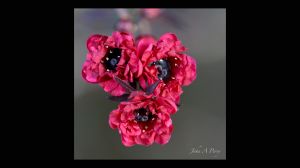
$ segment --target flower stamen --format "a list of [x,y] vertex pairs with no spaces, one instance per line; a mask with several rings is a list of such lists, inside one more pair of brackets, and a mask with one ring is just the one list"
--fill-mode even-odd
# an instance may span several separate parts
[[109,48],[108,51],[105,56],[101,61],[102,65],[103,63],[104,65],[108,72],[110,70],[115,71],[117,67],[117,65],[120,59],[121,55],[121,49],[117,48]]

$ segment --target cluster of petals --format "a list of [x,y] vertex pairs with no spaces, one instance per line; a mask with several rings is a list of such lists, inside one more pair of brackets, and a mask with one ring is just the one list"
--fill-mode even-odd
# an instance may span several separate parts
[[155,142],[159,144],[166,144],[170,139],[173,128],[171,117],[177,110],[177,106],[180,102],[180,97],[183,92],[182,87],[190,85],[196,78],[196,62],[194,58],[184,53],[186,49],[176,35],[171,33],[166,33],[156,40],[153,36],[149,35],[140,36],[135,39],[131,33],[115,31],[111,36],[99,35],[92,35],[87,41],[87,46],[88,52],[82,70],[82,76],[84,80],[90,83],[97,84],[102,87],[104,91],[115,97],[126,97],[126,100],[120,102],[117,109],[113,110],[109,117],[109,124],[112,129],[118,129],[121,136],[122,142],[125,146],[132,146],[136,144],[148,146]]

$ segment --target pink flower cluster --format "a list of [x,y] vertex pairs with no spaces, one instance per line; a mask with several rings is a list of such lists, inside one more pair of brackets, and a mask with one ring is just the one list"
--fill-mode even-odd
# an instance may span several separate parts
[[196,79],[196,63],[195,59],[185,54],[186,49],[181,43],[175,34],[169,33],[164,34],[157,41],[151,36],[141,36],[136,39],[131,34],[117,31],[110,36],[98,35],[92,35],[87,41],[87,45],[88,53],[82,69],[82,76],[87,82],[98,84],[103,88],[105,92],[108,92],[113,100],[121,100],[117,108],[110,113],[109,118],[109,124],[112,129],[118,129],[121,136],[122,142],[125,146],[132,146],[136,144],[149,146],[155,142],[159,144],[166,144],[170,139],[173,128],[171,114],[177,113],[177,106],[180,100],[180,95],[183,93],[182,86],[186,86]]

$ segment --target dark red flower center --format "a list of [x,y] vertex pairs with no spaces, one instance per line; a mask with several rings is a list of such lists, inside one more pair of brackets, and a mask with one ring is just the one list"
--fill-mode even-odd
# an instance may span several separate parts
[[178,67],[180,64],[180,62],[178,58],[176,57],[169,57],[165,59],[161,59],[153,63],[157,69],[159,73],[158,72],[158,77],[159,79],[165,81],[163,82],[167,82],[172,79],[175,79],[175,74],[177,73]]
[[101,62],[103,63],[105,67],[108,71],[111,70],[113,71],[116,70],[117,65],[121,57],[121,49],[117,48],[109,48],[107,51],[106,55],[103,58]]
[[135,120],[138,124],[139,126],[143,131],[144,132],[148,130],[154,129],[153,128],[156,121],[157,116],[154,113],[154,115],[146,108],[141,108],[135,111]]
[[136,110],[135,115],[135,120],[139,122],[147,122],[147,121],[152,119],[153,117],[151,113],[151,111],[150,113],[147,109],[143,108],[139,108],[141,109]]

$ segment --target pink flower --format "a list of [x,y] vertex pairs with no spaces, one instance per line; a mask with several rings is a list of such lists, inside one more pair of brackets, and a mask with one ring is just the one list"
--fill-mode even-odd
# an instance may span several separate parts
[[170,116],[177,112],[177,104],[179,104],[181,94],[183,93],[182,86],[186,86],[196,79],[196,61],[191,57],[183,53],[186,49],[177,38],[174,34],[168,33],[163,35],[156,41],[154,37],[150,35],[145,35],[138,37],[135,44],[131,34],[117,31],[112,34],[112,36],[94,35],[89,38],[87,42],[88,53],[82,71],[82,76],[87,82],[99,84],[107,92],[111,94],[111,100],[124,101],[119,104],[117,109],[113,110],[110,114],[109,119],[109,124],[112,129],[118,129],[121,136],[122,142],[125,146],[132,146],[136,144],[148,146],[155,142],[159,144],[165,144],[169,142],[173,128],[172,121]]
[[114,80],[115,75],[116,76],[123,80],[125,80],[129,82],[133,82],[135,78],[139,77],[142,73],[143,69],[141,61],[138,58],[135,51],[133,36],[130,34],[122,32],[115,32],[109,37],[101,35],[93,35],[87,40],[87,44],[88,52],[85,63],[84,62],[82,72],[82,76],[87,82],[94,83],[98,83],[104,90],[114,96],[120,96],[126,92],[124,88],[120,84]]
[[125,146],[132,146],[136,144],[148,146],[155,142],[159,144],[166,144],[170,139],[173,128],[172,121],[169,114],[173,114],[177,111],[177,107],[174,102],[167,98],[160,97],[156,97],[152,94],[148,95],[145,93],[140,91],[136,91],[131,93],[129,101],[120,103],[117,109],[112,111],[109,117],[109,124],[112,129],[118,129],[121,136],[122,142]]
[[[155,55],[158,61],[158,62],[155,63],[162,66],[165,62],[169,64],[169,67],[165,69],[169,72],[165,76],[163,72],[162,72],[160,76],[159,77],[163,79],[165,81],[176,79],[180,84],[185,86],[190,85],[192,81],[196,79],[196,63],[195,59],[183,53],[186,49],[177,38],[175,34],[167,33],[160,37],[160,38],[157,43],[156,53]],[[163,67],[162,71],[164,71]],[[162,62],[164,63],[159,63]]]
[[119,19],[119,20],[116,25],[116,29],[117,31],[126,32],[133,33],[135,30],[135,26],[133,22],[132,23],[131,19],[121,19],[123,18]]
[[183,53],[186,49],[177,38],[175,34],[167,33],[160,37],[160,38],[157,42],[154,38],[149,36],[139,39],[137,46],[137,54],[139,58],[140,58],[144,68],[142,75],[139,78],[140,85],[145,89],[149,85],[154,84],[158,79],[163,82],[159,83],[154,93],[155,94],[163,97],[167,95],[174,101],[178,104],[180,99],[180,96],[183,92],[181,88],[182,84],[184,86],[189,85],[192,81],[196,79],[196,61],[191,57]]
[[149,19],[153,19],[157,17],[161,14],[161,9],[157,8],[143,8],[145,9],[141,9],[142,15],[147,18]]

